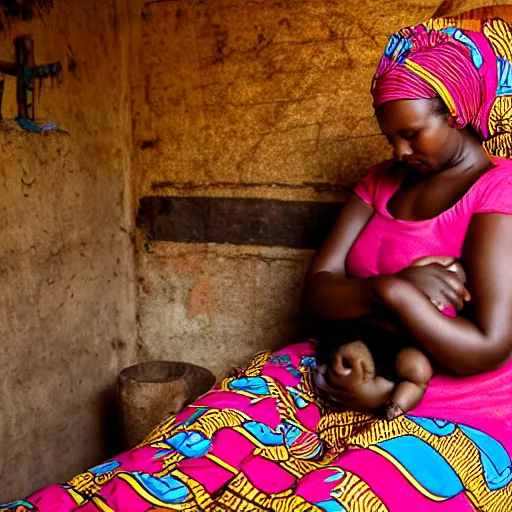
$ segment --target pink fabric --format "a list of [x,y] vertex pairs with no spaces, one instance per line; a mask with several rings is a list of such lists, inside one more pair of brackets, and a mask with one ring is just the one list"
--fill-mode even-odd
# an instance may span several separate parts
[[410,99],[434,99],[437,95],[433,88],[426,82],[404,67],[395,65],[390,68],[382,78],[375,80],[373,88],[373,108],[376,109],[386,102],[397,100]]
[[463,244],[472,214],[488,212],[512,214],[512,161],[504,158],[492,157],[494,167],[479,178],[463,197],[452,207],[434,218],[421,221],[407,221],[394,219],[387,209],[388,201],[398,189],[407,171],[393,169],[393,161],[388,161],[374,167],[355,187],[355,193],[367,203],[374,206],[375,213],[349,252],[347,259],[347,270],[353,277],[369,277],[374,275],[395,273],[407,267],[417,259],[433,255],[461,258]]

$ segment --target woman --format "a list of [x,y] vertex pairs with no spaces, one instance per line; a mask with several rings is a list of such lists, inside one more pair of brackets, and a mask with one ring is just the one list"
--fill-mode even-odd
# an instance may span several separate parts
[[[394,160],[375,167],[357,186],[328,239],[314,259],[306,283],[305,302],[317,316],[339,320],[362,319],[405,329],[445,371],[460,376],[435,376],[419,408],[389,423],[359,412],[331,412],[317,396],[310,380],[315,363],[315,344],[301,343],[273,354],[264,352],[191,406],[160,424],[139,447],[60,485],[56,485],[0,509],[54,511],[234,510],[399,512],[404,511],[512,511],[512,365],[509,361],[512,335],[512,275],[508,261],[512,248],[512,162],[492,155],[512,156],[507,106],[512,100],[512,28],[498,19],[483,24],[482,33],[460,31],[449,21],[435,20],[393,35],[379,65],[372,89],[377,118],[394,151]],[[460,305],[461,281],[439,264],[411,267],[414,260],[430,255],[462,259],[472,299],[461,315],[444,315],[438,310]],[[366,383],[355,379],[345,390],[328,390],[347,408],[364,394]]]

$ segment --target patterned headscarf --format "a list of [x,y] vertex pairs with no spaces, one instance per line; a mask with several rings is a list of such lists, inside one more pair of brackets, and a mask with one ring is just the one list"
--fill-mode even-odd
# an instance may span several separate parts
[[376,109],[385,102],[400,99],[441,98],[447,106],[458,127],[463,127],[469,124],[482,136],[484,149],[493,155],[512,158],[512,27],[502,19],[493,19],[480,23],[476,30],[466,30],[466,24],[475,29],[475,22],[457,24],[454,19],[434,19],[420,25],[402,29],[391,37],[380,61],[372,84],[373,104]]

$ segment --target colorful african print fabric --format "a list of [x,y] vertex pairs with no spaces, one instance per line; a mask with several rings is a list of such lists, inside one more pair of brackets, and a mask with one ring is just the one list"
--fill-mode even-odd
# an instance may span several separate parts
[[512,158],[512,26],[502,19],[491,19],[480,23],[471,21],[458,25],[455,19],[433,19],[414,27],[405,28],[392,35],[378,65],[372,87],[375,109],[387,101],[402,99],[432,98],[439,96],[447,106],[459,127],[469,124],[483,137],[485,149],[492,155]]
[[439,376],[434,378],[420,407],[412,413],[390,422],[359,413],[333,413],[325,410],[311,388],[310,371],[315,365],[315,344],[309,342],[291,346],[276,353],[261,353],[242,369],[175,416],[170,416],[155,429],[140,446],[86,472],[61,485],[53,485],[27,498],[0,507],[1,511],[82,512],[102,511],[137,512],[161,510],[190,511],[363,512],[504,512],[512,510],[512,378],[512,365],[482,376],[461,379]]

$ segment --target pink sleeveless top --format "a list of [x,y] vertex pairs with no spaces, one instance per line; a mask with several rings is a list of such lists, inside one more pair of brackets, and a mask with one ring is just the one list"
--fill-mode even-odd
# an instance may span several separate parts
[[358,182],[354,191],[363,200],[374,207],[375,212],[349,252],[346,263],[348,274],[354,277],[363,278],[381,274],[392,274],[404,269],[417,259],[428,256],[448,256],[460,259],[464,241],[471,217],[476,213],[497,213],[512,214],[512,160],[495,157],[491,157],[494,167],[481,176],[455,205],[434,218],[420,221],[397,220],[387,211],[387,203],[399,187],[406,173],[395,170],[391,172],[393,161],[387,161],[370,169],[368,175]]

